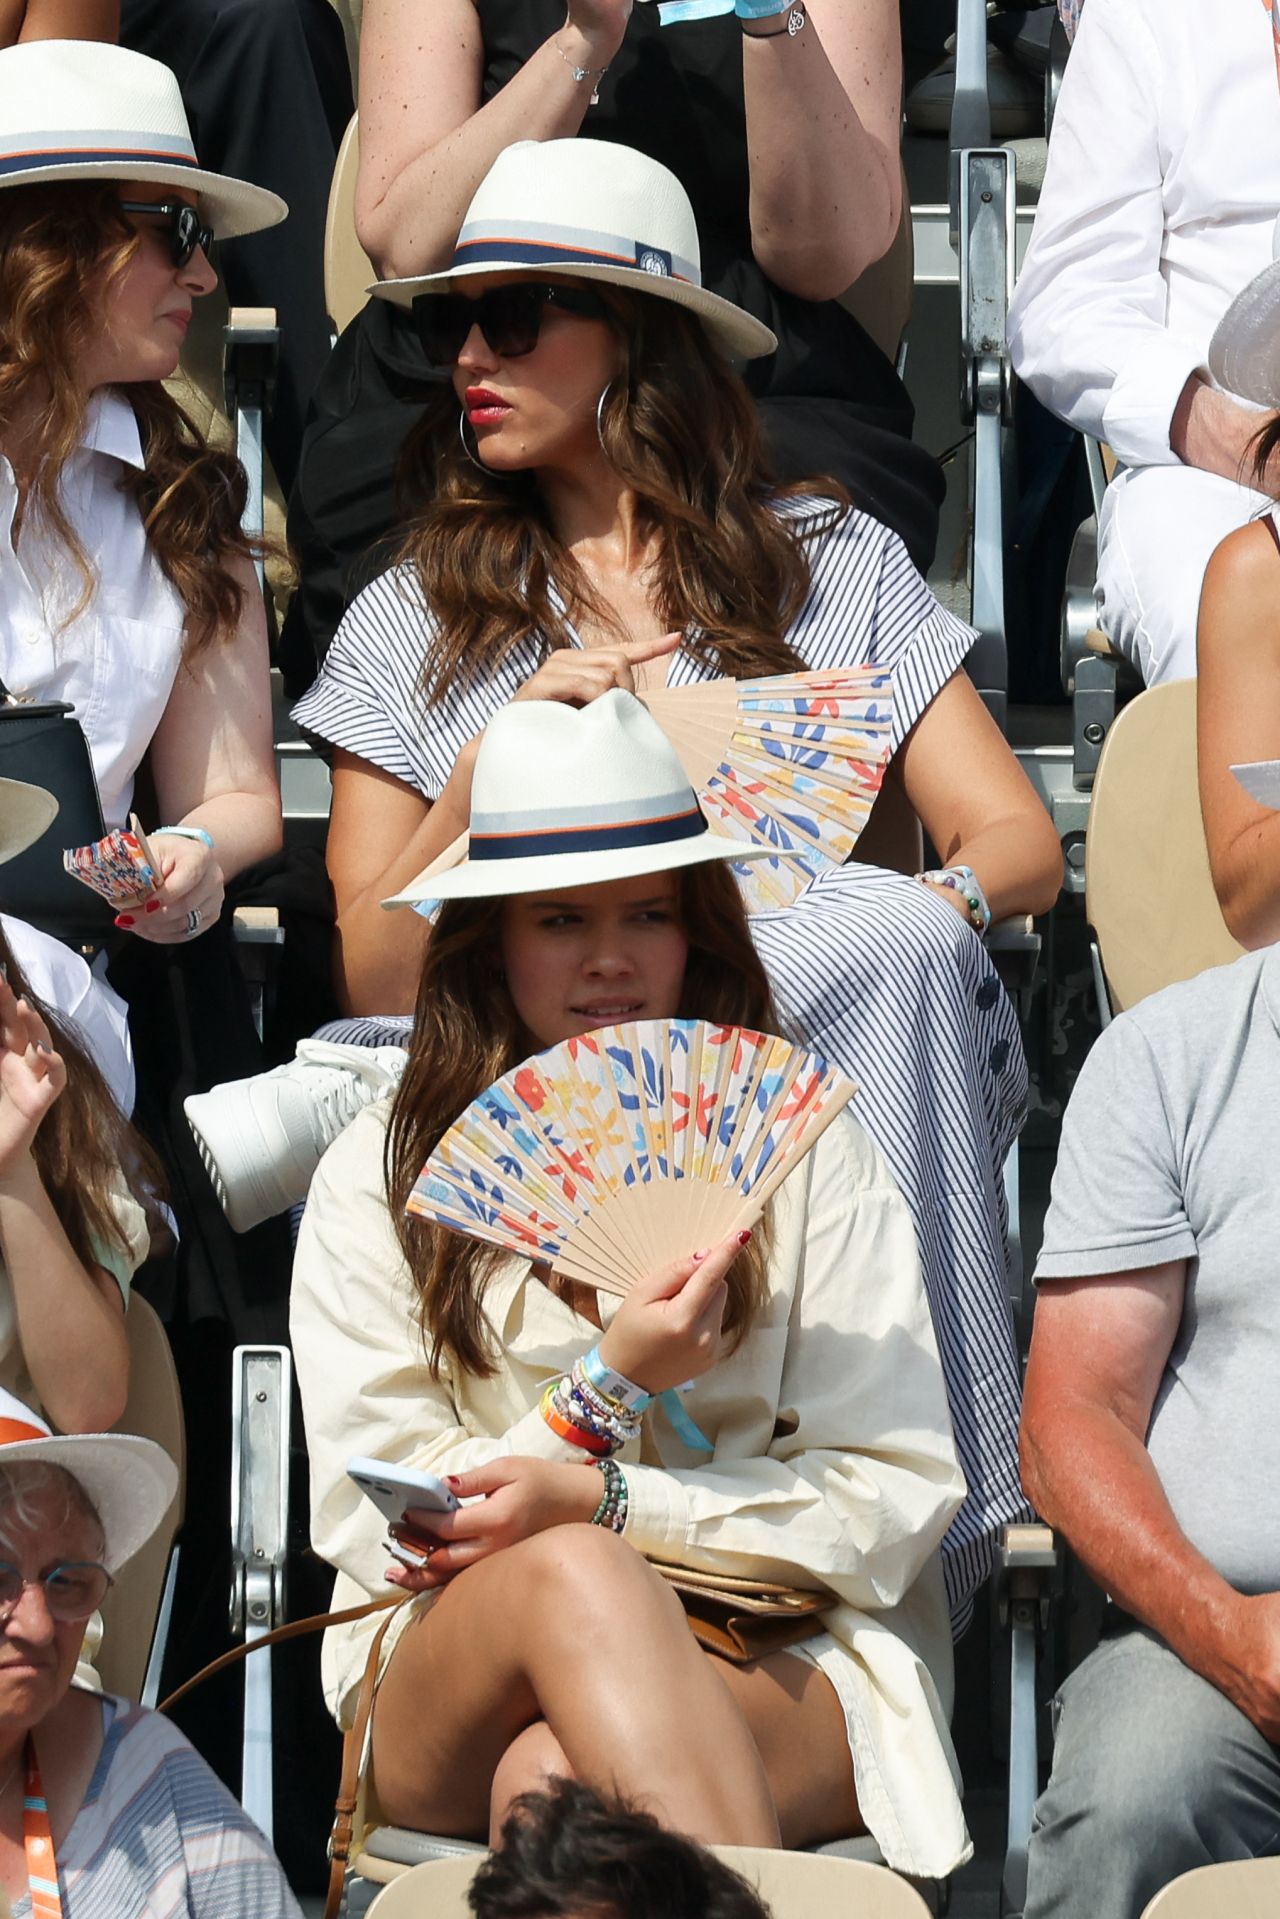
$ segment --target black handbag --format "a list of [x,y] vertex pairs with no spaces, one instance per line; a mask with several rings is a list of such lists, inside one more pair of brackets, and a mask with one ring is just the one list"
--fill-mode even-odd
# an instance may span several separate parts
[[39,840],[0,869],[0,906],[52,936],[74,944],[101,943],[112,930],[113,912],[106,902],[64,870],[63,850],[86,845],[103,837],[104,827],[99,792],[88,745],[73,706],[62,702],[30,702],[12,697],[0,681],[0,777],[24,781],[47,790],[58,801],[59,813]]

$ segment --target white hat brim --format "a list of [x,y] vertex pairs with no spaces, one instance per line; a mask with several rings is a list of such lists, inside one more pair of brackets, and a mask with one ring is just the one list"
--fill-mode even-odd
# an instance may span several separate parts
[[13,859],[39,840],[59,814],[59,802],[46,789],[24,781],[0,778],[0,863]]
[[1208,365],[1215,382],[1227,392],[1263,407],[1280,407],[1280,262],[1272,263],[1235,297],[1215,330],[1209,347]]
[[288,204],[277,194],[248,182],[179,163],[167,164],[162,160],[129,161],[112,159],[103,161],[69,161],[6,173],[0,180],[0,188],[57,181],[98,181],[134,180],[150,184],[178,187],[198,195],[202,211],[220,241],[237,238],[275,226],[288,215]]
[[[734,840],[708,832],[691,839],[607,850],[475,862],[464,856],[452,864],[437,862],[423,871],[400,893],[381,902],[385,909],[417,906],[427,901],[484,898],[529,893],[552,887],[569,888],[668,871],[716,861],[733,862],[771,857],[775,849]],[[465,836],[455,845],[465,847]]]
[[377,282],[365,290],[373,296],[407,308],[418,295],[445,294],[470,279],[485,276],[519,277],[540,281],[562,278],[610,283],[663,299],[693,312],[732,358],[751,359],[767,356],[777,350],[778,339],[771,329],[726,299],[688,281],[635,268],[607,266],[596,262],[540,262],[487,260],[428,276]]
[[95,1508],[102,1523],[105,1544],[104,1563],[113,1574],[135,1556],[156,1531],[177,1495],[179,1479],[177,1465],[158,1444],[136,1435],[96,1434],[41,1437],[0,1445],[0,1467],[28,1460],[62,1467],[76,1479]]
[[1271,760],[1230,766],[1230,770],[1245,791],[1259,803],[1273,810],[1280,810],[1280,760]]

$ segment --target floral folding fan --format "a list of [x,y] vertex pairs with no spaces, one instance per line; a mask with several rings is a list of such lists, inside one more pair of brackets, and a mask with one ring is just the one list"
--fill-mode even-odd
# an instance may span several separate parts
[[552,1262],[558,1272],[606,1292],[624,1294],[642,1275],[755,1223],[770,1196],[855,1093],[854,1083],[814,1054],[774,1036],[684,1018],[617,1024],[555,1046],[511,1070],[475,1100],[441,1139],[408,1198],[408,1212],[525,1256]]
[[66,871],[96,892],[111,906],[118,909],[134,905],[157,890],[160,884],[159,866],[136,817],[131,815],[128,828],[114,829],[97,842],[64,851],[63,862]]
[[713,831],[776,849],[776,857],[735,866],[749,913],[785,907],[821,872],[848,859],[878,794],[891,753],[892,673],[877,666],[736,681],[727,679],[643,691],[640,696],[675,746]]

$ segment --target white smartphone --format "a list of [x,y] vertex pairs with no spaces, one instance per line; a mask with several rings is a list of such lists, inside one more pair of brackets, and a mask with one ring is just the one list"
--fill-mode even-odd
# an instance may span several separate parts
[[392,1524],[405,1524],[407,1511],[413,1507],[443,1513],[455,1511],[459,1504],[458,1499],[441,1480],[431,1473],[357,1455],[348,1461],[347,1473]]

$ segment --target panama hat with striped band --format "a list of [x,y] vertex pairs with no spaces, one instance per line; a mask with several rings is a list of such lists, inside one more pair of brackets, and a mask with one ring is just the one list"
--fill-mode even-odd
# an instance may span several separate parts
[[581,709],[552,701],[516,701],[500,709],[485,730],[473,770],[470,830],[384,906],[399,907],[457,898],[483,898],[600,883],[705,863],[769,857],[770,850],[712,834],[674,748],[640,700],[616,687]]
[[778,341],[767,325],[702,286],[699,237],[689,198],[677,177],[661,164],[623,145],[580,138],[514,144],[500,153],[474,195],[463,221],[449,269],[434,275],[376,283],[369,292],[406,307],[418,296],[453,292],[478,274],[581,279],[632,288],[695,312],[724,350],[734,358],[755,358],[774,352]]
[[0,1471],[12,1464],[32,1461],[63,1468],[77,1481],[98,1514],[104,1534],[103,1564],[113,1574],[136,1554],[157,1529],[178,1491],[178,1468],[161,1446],[140,1436],[121,1434],[54,1435],[42,1418],[9,1392],[0,1388]]
[[180,187],[199,196],[200,208],[218,238],[234,238],[277,224],[289,211],[282,198],[258,186],[200,168],[175,75],[162,63],[117,46],[78,40],[31,41],[0,51],[0,187],[69,180],[128,180]]
[[57,816],[59,805],[57,799],[44,788],[27,782],[0,777],[0,863],[15,858],[39,840]]

